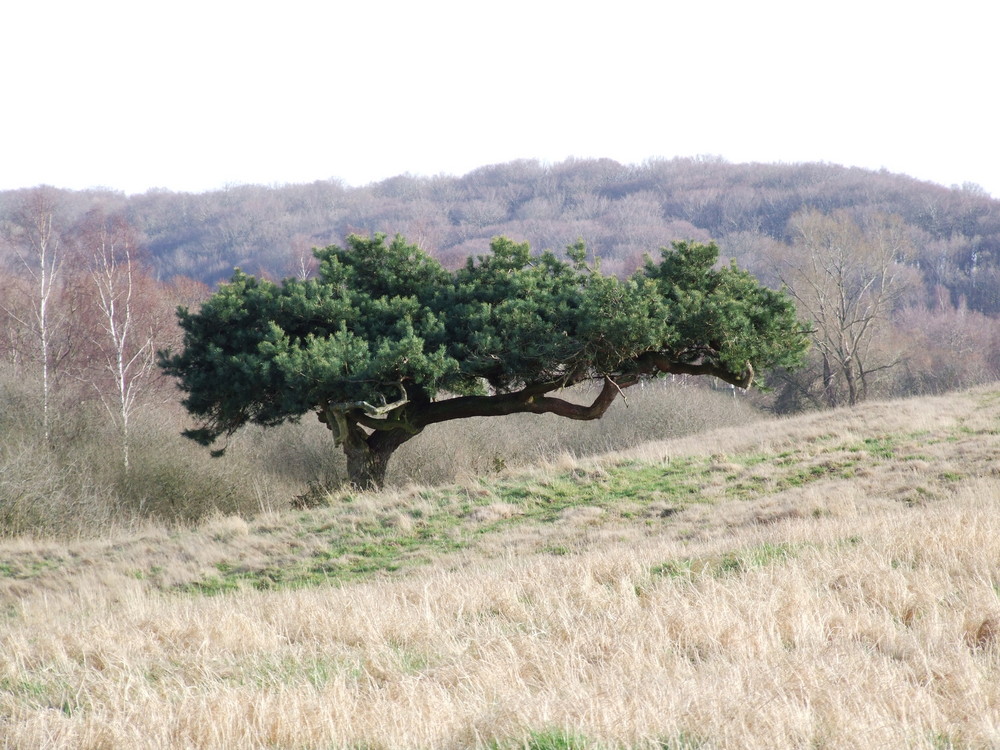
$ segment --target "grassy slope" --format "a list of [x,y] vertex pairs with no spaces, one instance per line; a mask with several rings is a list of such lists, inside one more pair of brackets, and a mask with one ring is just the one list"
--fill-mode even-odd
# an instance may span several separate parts
[[1000,543],[997,538],[995,460],[1000,442],[1000,392],[980,390],[954,396],[879,404],[653,444],[595,461],[555,459],[549,466],[450,486],[331,498],[329,506],[255,519],[217,518],[194,530],[149,529],[140,534],[79,542],[9,541],[0,546],[1,649],[9,659],[0,672],[0,713],[7,746],[264,747],[507,747],[523,741],[538,747],[848,747],[852,746],[977,747],[1000,742],[1000,693],[996,641],[1000,636]]

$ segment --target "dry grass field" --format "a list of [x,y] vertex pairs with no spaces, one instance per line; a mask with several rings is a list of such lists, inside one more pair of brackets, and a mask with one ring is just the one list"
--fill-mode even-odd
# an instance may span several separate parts
[[593,459],[553,456],[545,465],[465,477],[449,485],[407,486],[378,494],[336,493],[317,506],[244,517],[217,515],[194,527],[154,525],[70,540],[17,538],[0,542],[0,746],[7,748],[535,748],[1000,748],[1000,391],[986,388],[944,397],[871,404],[652,443]]

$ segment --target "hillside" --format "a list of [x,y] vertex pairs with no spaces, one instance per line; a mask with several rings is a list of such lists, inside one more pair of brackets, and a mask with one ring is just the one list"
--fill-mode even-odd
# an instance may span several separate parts
[[1000,444],[1000,393],[993,386],[942,397],[875,403],[651,443],[591,460],[554,457],[530,470],[502,471],[448,485],[404,488],[381,494],[335,494],[316,506],[244,518],[218,516],[193,529],[157,527],[68,542],[13,540],[0,543],[0,602],[4,616],[0,706],[7,747],[512,747],[829,748],[858,747],[984,747],[1000,743],[1000,624],[996,457]]
[[[932,297],[935,287],[946,288],[954,303],[964,298],[971,309],[989,313],[1000,311],[997,283],[1000,258],[1000,204],[976,185],[946,187],[900,175],[822,163],[778,164],[736,164],[712,157],[653,160],[640,165],[621,164],[609,159],[571,160],[550,165],[528,160],[485,166],[459,177],[417,177],[402,175],[366,186],[350,187],[334,182],[276,186],[245,185],[203,194],[152,191],[134,197],[106,191],[60,191],[59,228],[67,232],[92,208],[124,214],[153,260],[157,278],[165,280],[179,274],[213,283],[230,277],[234,267],[279,278],[308,270],[311,247],[342,243],[348,233],[401,233],[449,264],[461,264],[470,255],[487,252],[491,238],[502,234],[540,249],[560,250],[582,238],[611,273],[631,273],[646,254],[677,239],[716,240],[727,254],[765,279],[774,266],[767,257],[770,243],[789,241],[789,220],[803,209],[898,215],[911,230],[919,255],[912,260]],[[0,225],[11,216],[29,191],[0,191]]]

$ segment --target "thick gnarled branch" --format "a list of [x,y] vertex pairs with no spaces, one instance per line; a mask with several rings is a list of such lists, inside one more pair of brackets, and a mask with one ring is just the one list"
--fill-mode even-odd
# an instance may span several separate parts
[[727,383],[745,389],[751,386],[756,376],[752,365],[748,360],[742,372],[735,373],[724,367],[704,358],[695,362],[685,362],[676,360],[667,356],[661,352],[649,352],[637,358],[638,372],[649,375],[660,373],[668,374],[707,375],[714,376]]
[[[735,373],[706,357],[691,362],[679,361],[661,352],[647,352],[634,361],[635,369],[626,374],[604,375],[602,388],[591,404],[579,404],[547,394],[565,387],[568,377],[527,385],[518,391],[482,396],[461,396],[433,402],[412,403],[405,398],[382,407],[375,407],[366,402],[329,404],[321,410],[320,418],[334,431],[334,437],[346,436],[349,422],[376,431],[403,430],[414,435],[429,425],[461,418],[503,416],[519,413],[550,414],[583,421],[600,419],[624,389],[637,383],[643,377],[661,374],[711,375],[737,387],[750,388],[756,374],[748,361],[743,371]],[[583,379],[577,372],[572,378],[574,385]],[[397,410],[398,419],[389,415]]]
[[376,418],[391,412],[409,403],[409,397],[401,382],[398,386],[401,394],[401,398],[394,402],[376,406],[366,401],[342,402],[329,404],[324,407],[326,409],[347,413],[355,410],[359,410],[370,417]]
[[408,427],[403,421],[386,418],[387,415],[407,405],[410,400],[402,383],[398,384],[401,396],[397,401],[377,406],[365,401],[327,403],[319,406],[317,413],[320,422],[325,424],[333,432],[335,444],[339,446],[349,437],[351,426],[359,424],[374,430],[387,430]]
[[418,408],[411,418],[412,423],[421,427],[458,418],[502,416],[518,413],[553,414],[577,420],[594,420],[602,417],[623,388],[634,384],[638,379],[631,376],[615,380],[605,375],[602,390],[590,405],[576,404],[563,399],[545,395],[559,387],[559,383],[534,384],[516,392],[486,396],[464,396],[426,404]]

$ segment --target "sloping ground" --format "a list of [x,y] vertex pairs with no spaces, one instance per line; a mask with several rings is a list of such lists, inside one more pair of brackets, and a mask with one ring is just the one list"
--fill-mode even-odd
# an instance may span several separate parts
[[830,747],[979,747],[1000,745],[1000,525],[995,457],[1000,446],[1000,392],[982,389],[947,397],[876,404],[659,443],[585,463],[563,456],[532,472],[485,478],[459,486],[330,498],[329,506],[249,521],[222,517],[194,530],[149,529],[127,537],[66,543],[19,540],[0,545],[0,734],[6,747]]

